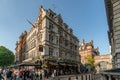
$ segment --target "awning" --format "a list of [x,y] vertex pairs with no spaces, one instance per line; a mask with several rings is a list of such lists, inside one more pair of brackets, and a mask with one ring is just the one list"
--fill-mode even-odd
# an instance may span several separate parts
[[74,65],[68,64],[68,66],[72,66]]
[[116,68],[116,69],[105,70],[104,72],[113,72],[120,73],[120,68]]
[[31,62],[32,60],[32,58],[29,58],[23,61],[24,62]]
[[18,64],[18,66],[42,66],[40,64],[28,63],[20,63],[22,64]]
[[66,63],[58,63],[61,65],[66,65]]
[[108,75],[119,76],[120,76],[120,68],[116,68],[116,69],[105,70],[100,72],[100,74]]
[[65,64],[68,66],[78,66],[75,64]]
[[53,62],[49,62],[49,64],[54,65],[59,65],[57,63]]

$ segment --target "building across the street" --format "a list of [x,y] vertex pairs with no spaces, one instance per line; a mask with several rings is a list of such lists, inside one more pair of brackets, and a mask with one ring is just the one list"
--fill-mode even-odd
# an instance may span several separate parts
[[15,51],[16,49],[15,57],[16,55],[15,60],[16,60],[15,62],[19,64],[22,63],[30,63],[41,64],[42,67],[43,65],[51,70],[54,69],[64,70],[63,69],[66,71],[72,69],[72,71],[78,71],[80,62],[79,49],[79,41],[77,37],[73,34],[73,30],[70,28],[69,28],[67,24],[63,22],[61,15],[59,14],[54,13],[51,9],[45,10],[41,5],[40,10],[40,12],[37,19],[33,25],[30,21],[28,21],[32,26],[32,27],[27,33],[26,31],[21,34],[19,38],[19,41],[17,41]]
[[94,48],[94,47],[92,39],[90,42],[85,42],[85,40],[82,40],[81,45],[80,43],[79,51],[81,58],[81,63],[83,64],[87,63],[87,61],[86,57],[89,56],[93,58],[98,55],[99,55],[99,51],[98,48]]
[[105,4],[107,16],[107,18],[109,29],[108,33],[109,37],[109,41],[111,46],[111,53],[113,60],[112,58],[113,69],[104,71],[105,72],[101,72],[102,76],[103,74],[103,79],[106,80],[120,80],[120,0],[105,0]]
[[120,1],[118,0],[105,0],[106,6],[107,17],[108,21],[109,29],[108,33],[109,37],[109,41],[111,46],[111,53],[113,57],[113,67],[116,68],[120,68]]
[[103,55],[99,55],[94,57],[95,63],[94,62],[97,73],[99,73],[101,71],[105,70],[112,69],[112,58],[111,54],[105,54]]

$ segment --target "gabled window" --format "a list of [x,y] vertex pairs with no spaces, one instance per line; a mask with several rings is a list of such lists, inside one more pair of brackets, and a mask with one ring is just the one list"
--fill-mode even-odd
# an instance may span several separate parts
[[53,18],[54,16],[50,11],[49,16],[49,17]]

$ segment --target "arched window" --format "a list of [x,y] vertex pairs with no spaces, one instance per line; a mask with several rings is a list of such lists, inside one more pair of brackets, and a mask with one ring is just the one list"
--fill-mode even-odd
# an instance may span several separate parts
[[108,62],[100,62],[100,70],[106,70],[107,68],[107,66]]

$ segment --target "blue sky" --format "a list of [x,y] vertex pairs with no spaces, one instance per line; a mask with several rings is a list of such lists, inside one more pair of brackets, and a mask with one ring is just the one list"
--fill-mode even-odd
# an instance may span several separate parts
[[[38,16],[39,10],[39,8],[42,4],[45,9],[51,8],[49,9],[51,9],[57,13],[62,15],[63,21],[69,25],[73,30],[74,34],[77,36],[80,41],[80,43],[83,38],[87,42],[93,39],[95,47],[99,47],[99,50],[101,54],[105,54],[110,52],[109,49],[109,45],[107,32],[108,28],[106,17],[105,7],[104,4],[104,0],[0,0],[0,45],[6,46],[8,48],[14,52],[15,52],[15,44],[18,39],[20,34],[25,30],[29,30],[31,27],[31,25],[25,20],[27,19],[34,23]],[[55,6],[56,8],[53,7]]]

